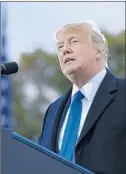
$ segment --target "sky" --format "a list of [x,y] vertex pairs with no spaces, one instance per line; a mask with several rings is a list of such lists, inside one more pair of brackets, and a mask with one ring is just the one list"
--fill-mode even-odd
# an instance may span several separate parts
[[8,24],[7,28],[8,42],[8,55],[9,59],[14,61],[18,61],[21,53],[34,51],[38,47],[43,49],[48,52],[55,52],[56,47],[55,46],[54,34],[56,30],[65,24],[71,22],[75,22],[87,20],[93,20],[97,23],[100,28],[103,28],[112,33],[115,34],[119,33],[121,30],[125,29],[125,2],[7,2],[8,12]]

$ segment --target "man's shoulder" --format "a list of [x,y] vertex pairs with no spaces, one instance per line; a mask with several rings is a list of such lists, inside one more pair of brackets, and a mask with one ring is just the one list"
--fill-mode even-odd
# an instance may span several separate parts
[[105,82],[108,82],[106,83],[108,87],[109,84],[113,86],[114,85],[112,84],[117,85],[117,89],[119,90],[123,90],[123,92],[126,88],[126,79],[124,78],[119,77],[112,72],[111,70],[107,69],[107,72],[105,78]]
[[53,104],[57,104],[61,102],[62,102],[62,101],[64,97],[64,95],[60,95],[62,96],[59,96],[56,100],[51,103]]
[[122,85],[126,85],[126,79],[124,78],[117,77],[118,82]]
[[58,105],[64,101],[68,101],[67,100],[69,97],[72,91],[72,87],[70,87],[67,91],[67,92],[63,94],[59,97],[53,102],[52,102],[50,106],[53,106]]
[[63,95],[61,96],[50,104],[47,110],[47,111],[50,110],[51,111],[52,110],[56,110],[56,108],[58,108],[62,102],[64,97]]
[[118,88],[121,90],[125,91],[126,89],[126,79],[117,77]]

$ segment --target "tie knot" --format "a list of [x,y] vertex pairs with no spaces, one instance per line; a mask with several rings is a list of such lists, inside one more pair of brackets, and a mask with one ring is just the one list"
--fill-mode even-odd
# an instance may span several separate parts
[[84,98],[84,96],[80,90],[79,91],[75,93],[74,98],[75,99],[80,99]]

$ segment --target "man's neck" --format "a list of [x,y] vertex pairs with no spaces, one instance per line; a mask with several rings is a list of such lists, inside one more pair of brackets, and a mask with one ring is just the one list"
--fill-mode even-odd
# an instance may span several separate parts
[[80,88],[86,84],[87,84],[89,80],[90,80],[97,74],[105,68],[106,67],[102,67],[98,69],[98,70],[90,72],[84,73],[82,74],[84,75],[80,74],[81,75],[77,74],[73,77],[75,78],[71,78],[73,79],[71,80],[73,84],[74,84],[79,88]]

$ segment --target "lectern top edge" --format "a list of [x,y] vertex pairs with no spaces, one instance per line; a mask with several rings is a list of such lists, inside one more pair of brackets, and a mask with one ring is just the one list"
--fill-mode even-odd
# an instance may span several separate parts
[[28,139],[15,132],[12,132],[12,138],[13,138],[23,143],[24,143],[29,146],[41,152],[47,154],[45,155],[49,155],[49,156],[58,160],[65,164],[70,166],[82,172],[82,173],[85,172],[88,174],[93,174],[95,173],[91,172],[88,170],[78,165],[66,160],[61,157],[59,157],[59,155],[39,145],[31,140]]

